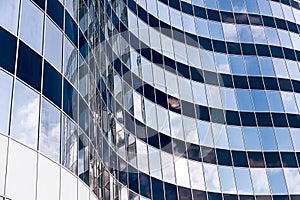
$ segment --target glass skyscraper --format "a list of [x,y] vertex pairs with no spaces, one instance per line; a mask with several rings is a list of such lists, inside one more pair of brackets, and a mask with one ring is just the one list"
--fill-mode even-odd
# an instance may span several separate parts
[[128,200],[300,200],[300,50],[300,2],[296,0],[0,0],[0,200]]

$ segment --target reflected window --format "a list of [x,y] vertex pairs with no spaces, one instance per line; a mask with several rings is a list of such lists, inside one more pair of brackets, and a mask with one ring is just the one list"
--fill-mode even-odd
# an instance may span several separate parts
[[43,29],[43,23],[44,17],[42,12],[34,5],[29,1],[31,0],[23,0],[22,3],[21,23],[20,28],[20,37],[33,48],[40,53],[42,52]]
[[238,192],[238,193],[243,194],[253,194],[252,186],[250,177],[249,173],[249,169],[245,168],[234,168],[234,170],[236,181]]
[[4,1],[0,1],[0,22],[1,26],[2,26],[9,30],[16,35],[17,33],[18,20],[19,10],[19,5],[20,1],[18,0],[12,0],[8,1],[2,0]]
[[261,148],[259,136],[257,128],[248,127],[244,127],[243,130],[245,141],[245,145],[247,150],[261,150]]
[[287,189],[284,176],[282,169],[271,168],[267,169],[267,170],[269,181],[270,187],[272,194],[285,194],[287,193]]
[[0,70],[0,100],[1,98],[0,105],[0,111],[1,109],[0,116],[0,132],[6,134],[8,134],[9,125],[10,109],[11,102],[12,88],[12,77]]
[[62,59],[62,35],[61,31],[57,28],[51,20],[47,17],[46,20],[45,39],[45,58],[51,62],[59,71],[61,71]]
[[37,147],[38,128],[39,120],[39,95],[18,81],[17,80],[15,87],[14,99],[13,104],[13,110],[11,122],[11,136],[24,144],[29,146],[34,149],[38,148]]
[[286,128],[275,128],[275,133],[278,145],[279,150],[284,151],[293,151],[293,147],[291,138],[289,130]]
[[277,150],[277,146],[275,136],[272,128],[261,128],[259,129],[262,143],[263,150],[268,151],[268,150],[271,151]]
[[61,144],[61,164],[68,169],[74,173],[77,174],[77,166],[78,138],[77,128],[73,122],[65,116],[64,116],[62,121],[62,125]]
[[47,101],[43,98],[42,102],[41,123],[39,143],[39,150],[47,156],[48,156],[58,162],[59,162],[60,156],[60,111],[57,109]]
[[213,165],[208,165],[210,164],[203,163],[204,173],[205,177],[206,187],[208,191],[219,192],[220,192],[220,186],[219,179],[218,175],[217,166]]
[[234,177],[233,171],[231,167],[220,166],[218,167],[219,171],[220,179],[221,184],[222,192],[231,193],[236,193],[236,189]]
[[265,169],[256,169],[252,168],[251,171],[252,181],[255,194],[270,194],[268,183],[268,181]]
[[232,126],[228,126],[227,129],[230,145],[231,149],[239,150],[243,150],[245,149],[244,146],[243,137],[242,132],[240,127]]

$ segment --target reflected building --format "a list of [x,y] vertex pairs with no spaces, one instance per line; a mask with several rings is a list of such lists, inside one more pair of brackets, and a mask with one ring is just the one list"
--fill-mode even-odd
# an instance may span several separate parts
[[300,2],[295,0],[93,0],[0,0],[0,199],[23,200],[95,200],[99,199],[147,200],[300,200],[300,73],[299,69],[300,51]]

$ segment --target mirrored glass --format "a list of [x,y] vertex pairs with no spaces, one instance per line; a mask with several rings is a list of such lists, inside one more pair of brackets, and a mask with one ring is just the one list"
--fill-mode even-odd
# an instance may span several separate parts
[[221,185],[222,191],[222,192],[229,193],[236,193],[236,189],[234,177],[233,170],[231,167],[219,166],[218,168],[219,172]]
[[244,66],[243,57],[241,56],[230,55],[229,58],[231,70],[233,74],[236,74],[245,75],[246,73]]
[[214,146],[213,138],[212,136],[212,132],[211,128],[210,123],[208,123],[204,121],[198,121],[198,132],[199,136],[200,144],[202,144],[206,146],[212,146],[210,147]]
[[19,5],[20,1],[18,0],[14,0],[8,1],[2,0],[4,1],[0,1],[0,25],[6,28],[16,35],[17,33],[18,18],[19,12]]
[[21,23],[20,28],[20,37],[33,48],[40,53],[42,52],[43,29],[43,18],[44,20],[43,14],[36,6],[32,4],[30,0],[23,0],[22,3]]
[[12,77],[2,71],[0,71],[0,100],[1,98],[0,105],[0,111],[1,109],[0,116],[0,132],[6,134],[8,134],[9,125],[10,109],[11,102],[12,88]]
[[242,42],[246,42],[251,43],[253,42],[253,38],[251,33],[250,26],[246,25],[237,25],[237,29],[239,34],[240,40]]
[[270,110],[271,111],[283,112],[284,111],[283,104],[281,99],[280,92],[276,91],[266,91],[266,92],[268,99]]
[[163,179],[168,182],[173,183],[175,183],[175,178],[174,165],[173,156],[170,154],[166,153],[162,151],[161,152],[162,169],[163,175]]
[[159,178],[157,179],[162,179],[162,172],[161,170],[162,166],[161,162],[160,151],[150,146],[148,146],[149,155],[148,153],[149,160],[150,174],[154,177]]
[[277,145],[274,133],[272,128],[259,128],[261,139],[263,150],[268,151],[268,150],[271,151],[277,150]]
[[182,158],[176,158],[175,163],[176,176],[177,184],[184,187],[190,187],[189,179],[189,175],[187,163],[187,160]]
[[145,173],[149,173],[148,164],[148,158],[147,153],[148,155],[147,145],[139,140],[136,140],[136,144],[137,154],[138,167],[141,171]]
[[16,81],[15,87],[15,91],[14,95],[12,116],[11,123],[11,130],[10,135],[14,138],[27,145],[35,149],[37,148],[38,126],[39,122],[39,95],[18,81]]
[[[188,162],[189,166],[189,171],[191,175],[190,177],[191,179],[191,186],[193,189],[204,190],[205,190],[205,187],[203,174],[203,170],[202,166],[200,162],[197,162],[189,160]],[[195,175],[196,174],[198,175]]]
[[282,169],[278,169],[274,168],[272,169],[271,168],[267,169],[267,170],[269,181],[270,187],[272,194],[285,194],[287,193],[287,189],[284,176],[283,171]]
[[253,194],[252,184],[251,183],[251,179],[249,173],[249,169],[245,168],[236,168],[238,167],[234,168],[235,178],[236,180],[236,184],[238,191],[239,194]]
[[60,158],[60,111],[57,109],[47,101],[43,98],[42,102],[41,123],[39,139],[39,150],[47,156],[58,162],[59,162]]
[[250,169],[251,173],[253,186],[255,194],[270,194],[269,186],[268,185],[268,181],[265,169],[256,169],[252,168]]
[[230,24],[224,23],[221,25],[223,26],[224,34],[226,40],[234,42],[238,42],[238,37],[235,25],[234,24]]
[[213,139],[216,147],[226,149],[230,148],[229,147],[228,140],[227,136],[226,129],[225,125],[219,124],[215,124],[213,123],[212,125]]
[[279,150],[284,151],[293,151],[293,147],[290,134],[289,129],[285,128],[275,128],[275,133]]
[[240,127],[234,126],[227,126],[228,137],[229,139],[231,149],[238,150],[244,150],[245,148],[244,146],[243,135]]
[[210,33],[212,38],[215,39],[220,40],[224,40],[223,30],[222,28],[222,24],[219,22],[209,21]]
[[300,176],[299,171],[298,169],[286,168],[284,170],[284,174],[286,179],[287,185],[288,190],[290,194],[299,194],[300,190],[299,186],[300,182]]
[[297,105],[294,97],[293,93],[285,92],[280,92],[281,94],[282,99],[285,110],[285,112],[292,113],[298,113]]
[[262,75],[267,76],[275,76],[275,74],[273,64],[271,58],[265,57],[259,57],[260,67],[260,68]]
[[259,136],[257,128],[247,127],[243,127],[243,132],[245,140],[245,145],[247,150],[261,150],[261,148]]
[[238,104],[240,110],[248,111],[252,111],[253,110],[252,108],[252,104],[250,96],[250,94],[249,90],[246,90],[236,89],[236,96]]
[[62,61],[62,34],[61,32],[47,16],[46,20],[45,39],[45,52],[44,54],[46,59],[50,61],[59,71],[61,71]]
[[205,177],[206,187],[208,191],[219,192],[220,192],[220,184],[218,175],[217,166],[204,163],[203,162],[204,173]]
[[266,97],[265,92],[262,90],[251,90],[252,98],[255,110],[256,111],[267,111],[269,110]]

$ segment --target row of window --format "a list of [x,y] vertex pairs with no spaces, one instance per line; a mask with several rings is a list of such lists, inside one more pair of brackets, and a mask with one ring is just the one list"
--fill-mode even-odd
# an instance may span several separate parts
[[[234,42],[227,42],[216,40],[212,40],[199,36],[198,37],[192,34],[184,32],[182,30],[172,27],[168,24],[161,21],[159,21],[162,33],[171,38],[173,34],[175,40],[184,40],[184,36],[185,36],[187,44],[193,46],[197,47],[199,46],[204,49],[212,51],[214,46],[214,51],[226,53],[231,54],[240,54],[243,52],[244,55],[256,55],[254,44],[250,44],[244,43],[242,44]],[[258,49],[257,55],[262,56],[268,56],[272,55],[273,57],[290,59],[291,60],[297,60],[296,55],[298,55],[298,60],[300,52],[298,51],[283,47],[279,47],[270,45],[271,46],[261,44],[257,44],[259,48]],[[158,27],[158,22],[157,24],[147,23],[146,19],[140,16],[138,17],[152,27]],[[122,22],[119,29],[124,30]],[[136,10],[129,7],[133,11],[136,15]],[[114,15],[114,12],[111,13]],[[226,49],[227,46],[227,51]]]

